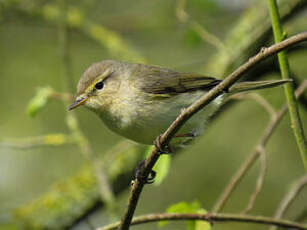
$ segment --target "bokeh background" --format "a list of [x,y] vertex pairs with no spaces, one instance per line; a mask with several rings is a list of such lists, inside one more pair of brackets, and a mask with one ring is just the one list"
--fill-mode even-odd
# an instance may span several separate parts
[[[66,122],[66,102],[52,100],[32,119],[26,112],[28,104],[35,95],[39,87],[49,86],[57,92],[67,92],[63,86],[64,70],[59,42],[59,6],[62,1],[44,0],[0,0],[0,94],[1,102],[0,127],[0,229],[18,229],[26,227],[24,217],[16,216],[16,211],[49,192],[55,184],[64,183],[80,172],[83,167],[91,163],[74,143],[55,146],[44,146],[32,148],[14,148],[6,143],[27,143],[34,137],[50,134],[69,134]],[[260,10],[256,14],[267,14],[265,5],[260,7],[260,1],[232,1],[194,0],[188,1],[185,9],[189,17],[184,23],[176,16],[177,0],[134,1],[116,0],[108,1],[86,0],[68,1],[70,22],[69,37],[69,48],[73,79],[75,86],[81,74],[91,63],[106,59],[114,59],[145,62],[182,71],[191,71],[222,78],[249,55],[256,52],[257,48],[272,41],[270,29],[263,29],[265,24],[247,20],[249,12],[251,18],[255,16],[251,9],[256,5]],[[164,211],[172,204],[182,201],[191,202],[197,200],[204,209],[210,210],[231,176],[248,155],[262,135],[269,120],[267,112],[253,100],[243,100],[225,109],[212,121],[204,135],[172,160],[168,177],[158,186],[146,186],[140,200],[136,214],[141,214]],[[268,167],[263,189],[258,198],[252,214],[271,216],[291,184],[304,173],[303,167],[287,115],[267,145],[267,163]],[[123,139],[108,130],[94,114],[82,108],[76,111],[81,130],[88,139],[96,158],[100,157]],[[193,22],[197,22],[208,32],[215,35],[224,46],[229,46],[228,39],[243,18],[242,28],[250,26],[252,31],[268,30],[261,36],[251,38],[250,34],[238,34],[237,43],[233,42],[232,52],[241,54],[227,68],[217,61],[218,56],[228,52],[224,47],[212,44],[200,36],[193,26]],[[259,170],[258,163],[248,174],[225,207],[224,212],[239,212],[245,207],[254,187]],[[307,71],[307,51],[306,44],[289,53],[291,68],[299,83],[306,79]],[[290,35],[307,29],[306,4],[301,4],[285,22],[285,27]],[[115,218],[98,209],[73,226],[72,229],[91,229],[89,222],[96,227],[112,222]],[[259,92],[277,109],[285,103],[284,90],[280,87]],[[306,193],[300,196],[286,215],[287,219],[294,219],[306,208],[307,198]],[[126,188],[116,195],[116,201],[121,214],[127,199],[130,174],[128,178],[122,177]],[[228,223],[215,225],[213,229],[260,229],[264,226]],[[277,71],[265,71],[259,67],[259,71],[253,73],[253,77],[264,79],[280,78]],[[184,223],[171,223],[160,229],[187,229]],[[254,42],[244,51],[235,48],[236,43],[240,47],[246,37]],[[300,113],[306,130],[307,106],[300,104]],[[158,229],[156,223],[135,227],[135,229]],[[274,59],[267,66],[274,67]]]

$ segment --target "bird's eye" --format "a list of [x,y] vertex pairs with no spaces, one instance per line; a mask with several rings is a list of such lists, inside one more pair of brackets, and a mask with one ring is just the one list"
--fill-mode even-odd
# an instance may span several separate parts
[[97,90],[101,90],[104,86],[104,85],[103,81],[101,81],[95,84],[95,87]]

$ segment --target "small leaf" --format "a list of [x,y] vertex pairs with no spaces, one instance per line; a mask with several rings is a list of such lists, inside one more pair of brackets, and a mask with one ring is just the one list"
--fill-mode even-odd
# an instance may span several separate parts
[[[202,221],[198,220],[200,221],[195,221],[195,230],[211,230],[211,224],[209,222],[205,221]],[[199,209],[197,213],[202,214],[207,214],[207,211],[204,209]]]
[[169,172],[171,161],[171,156],[169,155],[161,155],[158,161],[153,168],[153,170],[157,172],[155,179],[155,181],[154,185],[157,186],[161,184],[164,180],[168,174]]
[[49,87],[44,87],[38,89],[35,96],[31,99],[27,107],[27,114],[31,117],[35,117],[39,111],[41,111],[47,104],[50,98],[50,96],[53,90]]
[[195,201],[191,203],[184,202],[180,202],[176,204],[171,205],[166,211],[168,213],[188,213],[197,212],[200,208],[200,204],[196,201]]
[[[172,205],[165,211],[168,213],[196,213],[201,209],[200,206],[199,202],[195,201],[191,203],[184,202],[180,202]],[[188,230],[195,230],[196,224],[195,226],[195,221],[186,221],[187,227]],[[168,224],[170,222],[168,221],[160,221],[158,224],[159,227],[162,227]]]

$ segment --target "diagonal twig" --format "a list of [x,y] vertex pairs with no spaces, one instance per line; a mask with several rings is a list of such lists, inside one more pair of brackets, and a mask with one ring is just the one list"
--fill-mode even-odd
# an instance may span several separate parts
[[[76,140],[82,154],[90,160],[93,165],[94,170],[96,175],[102,199],[109,207],[114,208],[115,206],[115,197],[113,193],[112,189],[109,183],[108,178],[103,167],[99,163],[96,159],[93,152],[88,140],[82,131],[79,125],[79,122],[74,112],[73,111],[66,114],[66,122],[69,129],[72,134]],[[61,12],[60,16],[59,25],[59,45],[64,75],[63,84],[67,90],[69,94],[72,94],[74,86],[73,76],[71,62],[69,47],[69,27],[66,21],[67,21],[68,8],[69,8],[67,0],[58,0],[59,7]]]
[[232,99],[237,100],[242,100],[249,99],[253,100],[261,106],[267,111],[271,118],[273,118],[276,116],[276,112],[275,110],[269,102],[263,97],[260,94],[256,93],[243,93],[241,94],[235,94],[230,96],[229,99],[232,100]]
[[[299,194],[307,184],[307,174],[297,180],[290,189],[290,191],[289,191],[281,202],[274,216],[274,218],[279,219],[277,218],[282,218],[294,200]],[[276,226],[273,226],[269,229],[271,230],[275,230],[277,229]]]
[[191,28],[200,36],[203,41],[207,42],[215,47],[219,49],[228,49],[219,38],[207,30],[199,23],[195,20],[191,19],[190,15],[185,11],[186,4],[186,0],[178,0],[176,6],[175,10],[176,16],[179,21],[183,23],[185,23],[189,21],[190,23]]
[[[214,212],[219,212],[225,205],[232,193],[253,165],[258,158],[259,156],[258,152],[256,147],[249,156],[235,173],[217,201],[212,210]],[[285,114],[286,114],[287,110],[287,105],[284,105],[281,110],[280,110],[272,121],[270,121],[264,133],[263,137],[262,137],[257,145],[258,146],[260,145],[265,146],[271,136]],[[307,80],[305,80],[296,91],[296,97],[299,98],[307,88]]]
[[258,146],[258,152],[260,155],[260,167],[261,167],[259,175],[256,183],[256,187],[255,190],[250,197],[249,203],[248,204],[245,210],[243,210],[242,214],[246,214],[246,213],[250,212],[254,205],[257,197],[260,193],[262,189],[267,167],[266,162],[266,155],[265,150],[263,145],[259,145],[261,146]]
[[[307,40],[307,32],[303,32],[293,36],[279,43],[273,45],[267,48],[263,48],[259,53],[252,57],[245,63],[238,68],[231,74],[227,77],[219,84],[202,97],[187,108],[182,111],[182,112],[163,134],[158,138],[161,146],[164,147],[167,145],[174,135],[183,125],[186,121],[196,113],[202,109],[207,105],[213,100],[220,95],[233,84],[242,77],[243,74],[245,73],[255,65],[264,59],[290,46],[298,43]],[[130,224],[136,208],[139,198],[144,186],[144,181],[136,179],[133,184],[130,193],[127,206],[122,219],[121,223],[119,227],[120,230],[125,230],[129,229]],[[153,167],[159,158],[159,151],[156,146],[149,156],[145,161],[144,166],[139,175],[143,178],[147,178],[151,171]]]

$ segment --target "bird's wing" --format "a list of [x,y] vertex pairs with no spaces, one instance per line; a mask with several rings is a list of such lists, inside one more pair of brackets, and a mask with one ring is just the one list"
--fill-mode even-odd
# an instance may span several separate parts
[[136,78],[137,86],[139,88],[145,92],[150,94],[154,94],[164,96],[168,96],[199,90],[210,90],[222,81],[215,78],[203,76],[198,74],[190,73],[182,73],[158,67],[152,66],[139,66],[133,74]]

